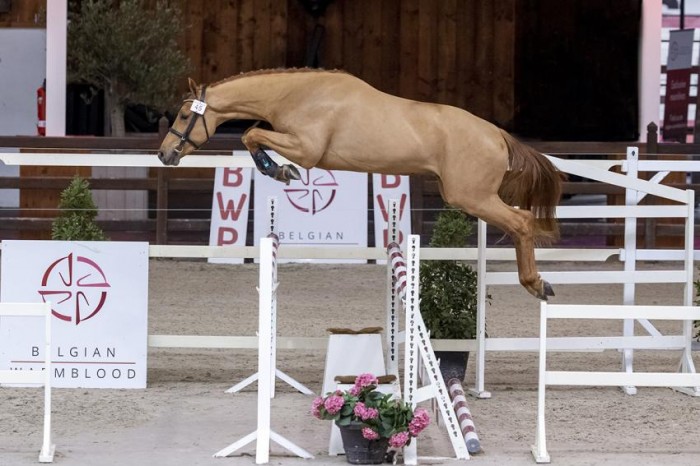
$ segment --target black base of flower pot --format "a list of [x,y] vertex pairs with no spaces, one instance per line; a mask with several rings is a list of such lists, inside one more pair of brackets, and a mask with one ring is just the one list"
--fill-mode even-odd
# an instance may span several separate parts
[[451,379],[456,378],[460,381],[464,381],[469,356],[469,352],[457,352],[435,351],[435,355],[440,361],[440,370],[443,378],[446,384]]
[[388,439],[384,438],[373,440],[367,440],[362,436],[362,424],[352,424],[348,426],[339,426],[345,452],[347,462],[351,464],[380,464],[384,462],[388,447]]

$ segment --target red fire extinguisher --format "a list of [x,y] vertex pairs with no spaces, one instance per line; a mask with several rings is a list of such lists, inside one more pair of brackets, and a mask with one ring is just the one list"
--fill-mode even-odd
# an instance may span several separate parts
[[42,136],[46,136],[46,80],[44,80],[42,86],[37,89],[37,105],[38,119],[37,126],[38,134]]

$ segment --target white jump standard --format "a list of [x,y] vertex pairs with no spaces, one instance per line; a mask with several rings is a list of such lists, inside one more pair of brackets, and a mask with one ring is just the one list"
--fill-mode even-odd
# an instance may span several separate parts
[[[388,244],[387,251],[390,258],[394,281],[393,289],[399,301],[402,301],[405,311],[405,327],[404,382],[403,389],[405,401],[415,407],[420,402],[435,398],[437,403],[457,459],[469,459],[469,454],[465,443],[446,387],[433,351],[428,332],[419,309],[419,289],[420,235],[409,235],[407,257],[405,261],[398,245],[394,243]],[[413,441],[410,445],[404,448],[404,464],[417,464],[417,441]],[[428,384],[418,388],[419,363],[422,363],[428,374]]]
[[313,458],[312,454],[271,430],[271,399],[273,395],[273,388],[276,372],[274,366],[274,356],[269,346],[273,344],[273,310],[276,305],[276,300],[275,296],[277,284],[276,262],[276,234],[269,237],[261,239],[260,244],[259,306],[259,328],[258,332],[260,344],[258,352],[258,368],[257,377],[258,381],[257,402],[257,429],[243,438],[216,453],[214,457],[224,457],[229,455],[253,441],[256,441],[256,464],[264,464],[269,463],[270,439],[297,456],[308,459]]

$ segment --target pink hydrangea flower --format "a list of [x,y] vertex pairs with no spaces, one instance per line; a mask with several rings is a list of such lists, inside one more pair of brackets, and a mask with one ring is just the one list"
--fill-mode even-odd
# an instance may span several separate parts
[[332,395],[325,399],[324,407],[329,414],[334,415],[339,412],[344,404],[344,400],[343,397],[336,395]]
[[394,448],[400,448],[406,445],[409,439],[409,434],[407,431],[403,431],[393,434],[389,439],[389,445]]
[[370,373],[363,373],[358,376],[355,381],[355,387],[363,388],[371,385],[375,385],[378,383],[378,379],[374,375]]
[[411,421],[408,428],[411,436],[416,437],[421,432],[429,425],[430,419],[428,412],[422,408],[417,408]]
[[311,408],[311,414],[317,418],[321,419],[320,408],[325,405],[324,404],[324,399],[321,397],[317,397],[313,400]]
[[356,386],[352,386],[348,391],[350,395],[354,396],[358,396],[361,391],[361,388]]
[[367,407],[363,402],[358,402],[355,406],[354,411],[354,415],[364,421],[377,418],[380,414],[376,408]]
[[365,439],[370,440],[375,440],[379,438],[379,434],[376,431],[369,427],[364,427],[362,430],[362,434]]

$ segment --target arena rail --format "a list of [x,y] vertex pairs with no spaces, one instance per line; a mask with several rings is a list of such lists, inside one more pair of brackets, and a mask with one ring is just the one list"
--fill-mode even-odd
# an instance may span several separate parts
[[[109,178],[87,176],[93,190],[149,191],[155,198],[155,208],[149,207],[149,218],[125,220],[121,219],[99,219],[99,225],[115,237],[122,237],[128,240],[146,240],[158,244],[195,243],[204,244],[208,241],[209,223],[199,211],[208,209],[206,197],[212,186],[212,178],[198,174],[182,179],[170,169],[155,163],[146,178],[129,177]],[[159,134],[153,133],[121,138],[83,136],[58,138],[52,137],[0,136],[0,147],[23,151],[20,159],[29,159],[31,150],[51,156],[47,162],[54,166],[71,166],[64,157],[80,157],[85,160],[97,155],[112,157],[116,160],[138,154],[148,155],[155,160],[155,152],[168,128],[167,120],[162,120]],[[28,205],[21,215],[15,215],[13,210],[5,210],[2,219],[3,233],[14,235],[21,231],[29,235],[50,231],[55,208],[37,207],[31,202],[33,189],[63,189],[71,180],[66,176],[33,176],[25,174],[21,177],[0,177],[0,189],[21,189],[27,193]],[[542,152],[560,157],[617,159],[625,155],[626,142],[527,141],[530,145]],[[426,239],[435,211],[442,207],[436,181],[426,176],[412,177],[412,230]],[[197,158],[209,167],[220,164],[215,159],[230,160],[232,152],[244,156],[236,166],[252,166],[238,134],[216,134],[202,151],[182,161],[188,167]],[[623,225],[615,223],[578,220],[574,223],[561,222],[563,237],[588,237],[595,241],[620,237],[623,233]],[[641,147],[648,159],[670,156],[687,159],[700,152],[700,146],[695,144],[658,143],[657,127],[652,123],[648,127],[646,144]],[[617,186],[582,180],[564,182],[564,194],[618,195],[625,192]],[[640,229],[645,232],[644,239],[653,245],[657,234],[674,241],[684,233],[674,224],[658,224],[646,219]],[[195,201],[189,201],[187,212],[179,212],[176,218],[169,218],[168,205],[174,203],[184,191],[195,194]],[[700,184],[683,180],[671,180],[668,185],[700,191]],[[118,218],[120,209],[114,209],[114,215]],[[88,167],[90,163],[82,163],[77,166]],[[499,239],[497,233],[491,240]]]

